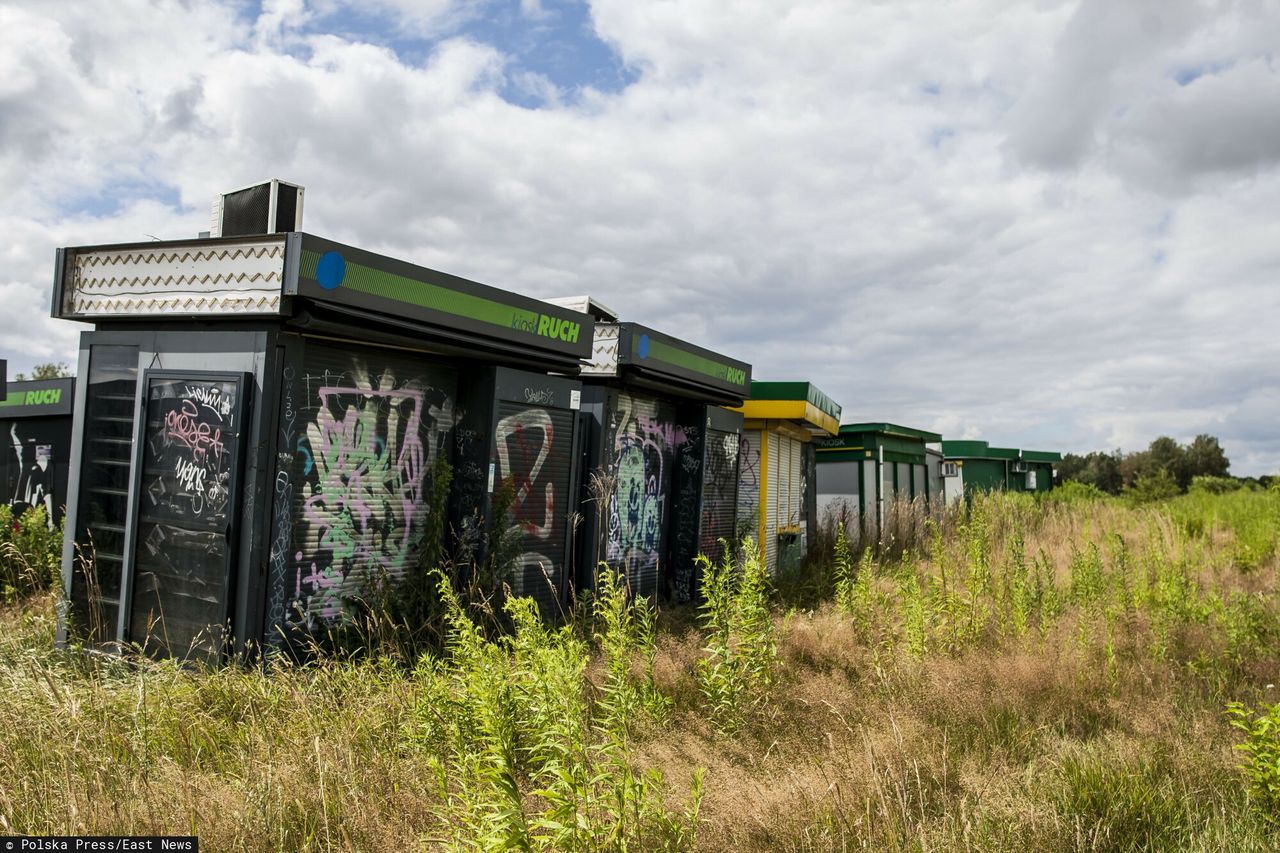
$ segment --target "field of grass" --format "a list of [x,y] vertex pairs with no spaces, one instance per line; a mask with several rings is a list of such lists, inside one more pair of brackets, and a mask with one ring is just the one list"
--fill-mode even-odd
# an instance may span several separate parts
[[1067,498],[993,497],[885,549],[885,559],[841,549],[799,577],[769,583],[748,553],[744,568],[705,566],[707,605],[656,613],[607,582],[598,600],[564,628],[543,627],[523,603],[508,603],[509,634],[489,637],[448,595],[449,653],[407,665],[387,657],[197,672],[169,664],[84,657],[54,650],[55,602],[48,592],[30,592],[0,609],[0,833],[196,833],[207,849],[371,849],[420,845],[425,849],[646,850],[1274,850],[1280,847],[1280,563],[1276,554],[1280,493],[1197,494],[1143,507],[1067,493]]

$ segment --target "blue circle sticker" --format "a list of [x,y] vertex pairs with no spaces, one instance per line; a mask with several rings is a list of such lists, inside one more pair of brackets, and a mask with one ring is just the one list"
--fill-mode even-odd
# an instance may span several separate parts
[[639,339],[637,348],[638,354],[640,359],[647,359],[650,348],[650,342],[648,334],[642,334]]
[[341,254],[335,251],[329,251],[322,255],[317,265],[315,278],[321,287],[327,290],[333,290],[341,285],[345,276],[345,261]]

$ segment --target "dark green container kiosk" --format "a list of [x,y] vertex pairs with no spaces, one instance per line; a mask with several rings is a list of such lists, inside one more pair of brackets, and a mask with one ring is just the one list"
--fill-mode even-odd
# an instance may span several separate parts
[[61,522],[66,501],[75,381],[72,377],[51,380],[13,381],[7,383],[7,393],[0,397],[0,443],[5,448],[0,453],[0,500],[9,507],[16,521],[28,508],[44,508],[51,529]]
[[[138,644],[150,655],[213,660],[258,645],[290,647],[345,619],[352,602],[419,570],[416,546],[435,524],[464,536],[482,527],[490,492],[506,477],[517,496],[510,516],[521,542],[512,583],[554,611],[566,592],[575,433],[576,372],[591,348],[593,321],[585,314],[296,231],[220,238],[72,248],[58,251],[53,315],[95,325],[81,337],[63,566],[70,621],[92,645]],[[452,462],[455,472],[446,519],[432,512],[433,477],[440,459]],[[530,584],[530,566],[535,565],[545,584]]]
[[[578,583],[590,588],[601,560],[624,571],[633,590],[642,595],[661,594],[678,601],[689,601],[698,589],[694,558],[699,552],[719,560],[719,539],[733,539],[736,523],[736,486],[741,415],[718,408],[722,405],[740,405],[750,384],[751,366],[635,323],[606,321],[597,323],[591,361],[583,370],[582,417],[586,425],[583,508]],[[612,487],[603,495],[591,486],[592,474],[604,475]]]

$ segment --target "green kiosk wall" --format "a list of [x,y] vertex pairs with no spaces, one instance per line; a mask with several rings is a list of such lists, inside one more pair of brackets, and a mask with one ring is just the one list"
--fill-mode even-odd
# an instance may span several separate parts
[[877,530],[894,502],[919,499],[929,501],[941,499],[941,495],[934,495],[929,476],[927,444],[941,441],[941,435],[929,431],[887,423],[842,424],[838,436],[816,440],[818,495],[818,515],[824,517],[847,508],[859,516],[863,527],[869,531]]

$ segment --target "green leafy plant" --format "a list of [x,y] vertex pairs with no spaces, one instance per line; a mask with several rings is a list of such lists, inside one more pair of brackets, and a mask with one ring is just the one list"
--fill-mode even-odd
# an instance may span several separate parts
[[768,602],[768,573],[753,539],[745,537],[741,545],[742,561],[739,566],[727,552],[721,563],[715,564],[700,554],[698,559],[703,580],[700,618],[707,633],[704,655],[697,663],[697,682],[709,705],[713,722],[723,732],[732,732],[741,725],[747,712],[765,699],[776,678],[777,642]]
[[61,560],[62,526],[51,526],[43,508],[38,507],[25,510],[20,517],[15,519],[8,505],[0,505],[0,602],[6,602],[58,586]]
[[1264,819],[1272,824],[1280,826],[1280,703],[1253,710],[1238,702],[1230,702],[1226,711],[1230,724],[1244,735],[1244,741],[1234,747],[1246,756],[1242,768],[1248,780],[1250,792],[1256,807]]

